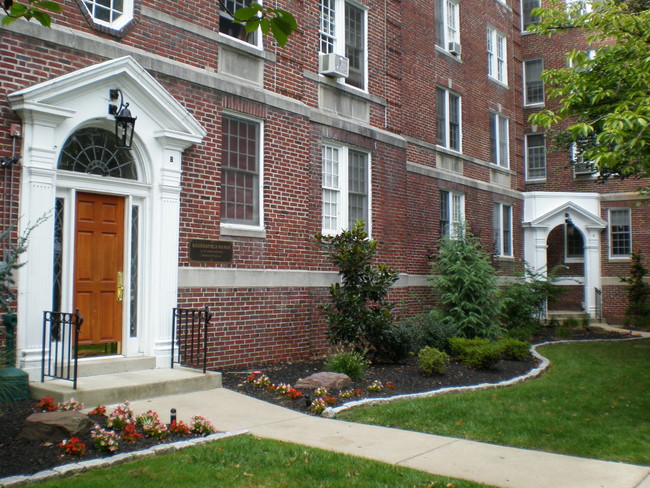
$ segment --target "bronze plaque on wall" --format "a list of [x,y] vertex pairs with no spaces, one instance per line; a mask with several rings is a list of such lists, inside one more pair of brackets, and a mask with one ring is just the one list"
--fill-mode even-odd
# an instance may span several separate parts
[[221,263],[231,262],[233,255],[233,243],[229,241],[194,240],[193,240],[190,240],[189,245],[189,255],[190,261],[198,262]]

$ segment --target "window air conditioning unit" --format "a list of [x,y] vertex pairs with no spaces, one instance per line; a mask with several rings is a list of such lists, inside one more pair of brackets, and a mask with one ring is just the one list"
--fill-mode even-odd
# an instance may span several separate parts
[[333,77],[342,77],[347,78],[349,75],[349,59],[343,56],[333,53],[321,54],[319,58],[319,70],[322,75]]
[[452,54],[458,56],[462,55],[461,54],[461,47],[460,43],[456,42],[448,42],[448,51]]

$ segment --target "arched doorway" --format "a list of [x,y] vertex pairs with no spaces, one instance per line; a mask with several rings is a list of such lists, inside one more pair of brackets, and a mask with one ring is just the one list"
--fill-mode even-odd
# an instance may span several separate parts
[[547,255],[546,259],[548,272],[553,274],[563,285],[563,292],[556,302],[549,303],[549,311],[585,312],[586,308],[585,299],[585,284],[584,238],[582,232],[569,218],[565,216],[565,222],[550,231],[547,238]]

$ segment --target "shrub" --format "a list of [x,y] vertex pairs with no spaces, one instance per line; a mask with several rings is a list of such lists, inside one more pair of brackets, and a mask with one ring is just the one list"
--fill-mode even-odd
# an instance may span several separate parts
[[530,347],[528,343],[523,341],[512,338],[504,338],[498,341],[501,348],[503,357],[509,359],[520,361],[527,359],[531,355],[530,351]]
[[327,371],[342,373],[347,375],[354,381],[361,379],[365,374],[368,363],[363,354],[360,352],[352,350],[341,349],[325,360],[324,369]]
[[427,346],[420,350],[418,354],[418,367],[423,374],[429,376],[435,374],[444,374],[450,359],[448,354],[435,348]]
[[415,315],[406,319],[401,322],[402,327],[410,328],[414,344],[420,349],[427,346],[444,351],[448,350],[449,344],[449,339],[458,335],[458,327],[451,321],[445,320],[441,311],[437,310],[432,310],[428,312]]
[[497,338],[503,333],[498,321],[500,305],[496,280],[497,276],[488,254],[482,247],[478,238],[465,229],[463,233],[452,238],[444,237],[441,241],[440,250],[436,260],[431,264],[433,275],[432,280],[437,290],[445,319],[449,321],[457,327],[460,334],[466,337],[476,337]]
[[450,340],[450,345],[453,355],[458,358],[461,362],[469,367],[476,369],[488,369],[495,365],[502,357],[502,347],[498,344],[483,338],[465,339],[467,338],[454,338]]
[[329,327],[328,338],[332,344],[349,344],[359,351],[367,350],[369,354],[386,351],[381,341],[392,340],[391,335],[385,332],[394,324],[392,310],[394,306],[387,298],[389,288],[397,280],[398,272],[382,264],[373,267],[372,260],[377,248],[377,242],[369,240],[362,221],[358,221],[351,230],[342,232],[335,236],[326,236],[319,233],[315,236],[318,242],[328,250],[332,263],[338,267],[341,282],[332,284],[329,289],[331,302],[322,306]]
[[650,304],[648,303],[650,295],[650,285],[644,280],[647,270],[644,266],[642,260],[641,251],[631,254],[632,261],[629,272],[630,276],[626,278],[619,278],[627,284],[626,288],[628,292],[628,305],[625,312],[624,325],[627,327],[645,329],[650,327]]
[[413,350],[413,337],[411,329],[403,324],[399,323],[391,326],[385,329],[374,343],[374,354],[375,360],[384,360],[395,363],[399,362],[408,357]]
[[580,323],[578,319],[574,317],[568,317],[564,319],[562,323],[562,327],[568,329],[576,329],[580,327]]

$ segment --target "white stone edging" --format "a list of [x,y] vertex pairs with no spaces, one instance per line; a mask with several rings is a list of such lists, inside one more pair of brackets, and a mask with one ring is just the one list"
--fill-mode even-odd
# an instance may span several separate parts
[[546,371],[551,362],[548,359],[537,352],[537,348],[551,344],[600,342],[640,340],[647,337],[642,336],[622,339],[599,339],[577,340],[568,340],[550,341],[533,345],[530,347],[531,354],[541,361],[539,365],[525,374],[510,379],[495,383],[482,383],[477,385],[453,387],[447,387],[426,392],[398,395],[390,397],[374,398],[367,398],[346,403],[337,407],[328,407],[322,412],[321,416],[328,418],[335,418],[337,414],[344,411],[363,406],[370,406],[394,402],[398,401],[432,397],[452,393],[469,392],[503,387],[512,386],[537,377]]
[[7,488],[13,488],[37,482],[63,477],[101,467],[106,467],[136,460],[144,457],[169,453],[189,447],[248,433],[248,429],[213,434],[170,443],[158,444],[145,450],[122,453],[107,457],[91,459],[84,461],[58,466],[30,475],[17,475],[0,479],[0,487]]

